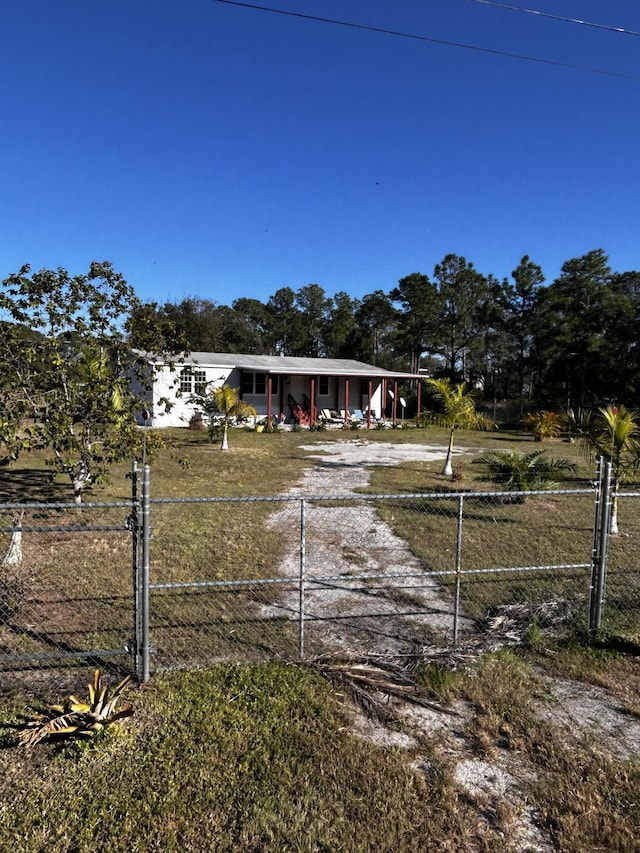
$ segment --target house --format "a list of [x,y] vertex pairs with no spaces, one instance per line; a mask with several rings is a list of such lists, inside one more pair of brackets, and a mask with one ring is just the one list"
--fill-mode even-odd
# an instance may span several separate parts
[[350,411],[361,410],[369,426],[387,412],[394,423],[401,414],[398,407],[398,380],[420,380],[419,374],[391,372],[376,366],[354,360],[220,353],[193,352],[172,366],[152,355],[137,353],[148,365],[150,390],[143,394],[148,403],[148,418],[146,423],[155,427],[186,426],[197,407],[191,396],[224,383],[240,390],[241,398],[256,409],[259,417],[290,423],[315,424],[323,409],[341,413],[347,423]]

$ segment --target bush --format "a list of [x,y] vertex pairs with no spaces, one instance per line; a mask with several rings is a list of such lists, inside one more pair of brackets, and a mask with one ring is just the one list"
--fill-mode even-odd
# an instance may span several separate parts
[[545,438],[558,437],[562,427],[562,417],[553,411],[542,410],[531,413],[523,420],[524,429],[534,434],[534,441],[541,441]]
[[202,431],[206,428],[202,412],[196,409],[192,415],[189,421],[189,429],[196,431]]

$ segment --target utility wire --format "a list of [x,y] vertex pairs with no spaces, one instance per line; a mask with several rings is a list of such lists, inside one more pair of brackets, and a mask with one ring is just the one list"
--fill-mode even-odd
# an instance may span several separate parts
[[441,45],[542,64],[633,80],[640,80],[640,76],[593,67],[562,62],[534,56],[498,50],[480,46],[409,33],[366,25],[279,9],[235,0],[210,0],[212,2],[308,20],[404,38]]
[[497,2],[493,0],[471,0],[475,2],[485,5],[516,11],[565,22],[573,23],[619,33],[636,36],[640,36],[640,31],[636,31],[624,28],[568,17],[566,17],[537,10],[520,7]]

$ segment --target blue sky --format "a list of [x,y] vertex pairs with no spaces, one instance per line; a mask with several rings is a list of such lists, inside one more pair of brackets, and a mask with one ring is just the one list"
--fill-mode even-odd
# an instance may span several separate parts
[[[273,0],[263,5],[637,76],[632,80],[545,65],[225,5],[209,0],[25,0],[5,6],[0,37],[2,61],[0,160],[0,279],[24,265],[85,272],[91,260],[110,260],[145,300],[167,301],[195,295],[227,305],[240,296],[267,300],[279,287],[319,283],[330,296],[342,290],[354,297],[394,287],[398,279],[416,271],[427,273],[450,251],[464,256],[484,273],[507,277],[526,252],[552,281],[564,261],[602,246],[616,270],[639,269],[640,39],[461,0]],[[514,5],[640,30],[640,4],[631,0],[511,0]]]

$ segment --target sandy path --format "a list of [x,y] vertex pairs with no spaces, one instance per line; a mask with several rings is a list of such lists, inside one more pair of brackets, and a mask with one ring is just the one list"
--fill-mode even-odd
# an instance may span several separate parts
[[[380,517],[371,503],[360,502],[349,505],[308,503],[306,513],[306,586],[305,606],[308,638],[314,648],[332,652],[383,653],[405,650],[415,644],[422,646],[433,632],[451,635],[453,621],[452,603],[441,595],[438,583],[423,574],[424,565]],[[403,461],[444,459],[445,450],[437,446],[392,444],[354,439],[345,441],[303,446],[318,462],[288,494],[292,496],[352,496],[369,482],[373,466],[398,464]],[[299,569],[300,504],[287,504],[270,518],[270,524],[292,543],[280,570],[286,576],[297,576]],[[282,600],[281,611],[293,616],[298,613],[298,596],[292,593]],[[330,581],[315,580],[329,577]],[[415,577],[397,577],[409,574]]]

